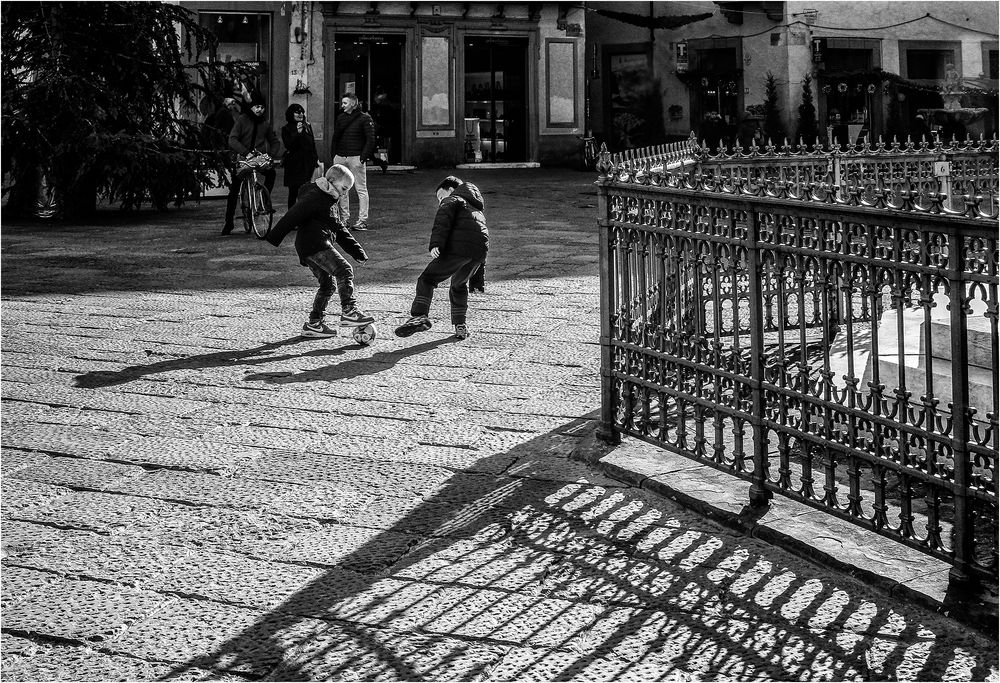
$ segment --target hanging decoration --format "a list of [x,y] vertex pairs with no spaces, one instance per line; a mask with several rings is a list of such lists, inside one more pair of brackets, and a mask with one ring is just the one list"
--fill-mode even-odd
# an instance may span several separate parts
[[732,70],[718,71],[696,70],[684,72],[676,72],[676,77],[689,88],[705,88],[714,83],[718,83],[720,87],[724,87],[727,83],[732,83],[735,90],[735,84],[739,83],[743,73],[742,69],[730,69]]
[[[873,93],[872,87],[883,87],[883,92],[887,92],[887,86],[892,85],[905,90],[932,93],[940,93],[940,87],[937,82],[917,81],[904,78],[894,73],[875,68],[870,70],[864,70],[837,72],[820,72],[818,76],[827,82],[819,89],[825,93],[831,92],[831,84],[836,85],[838,91],[844,93],[853,88],[859,92],[866,88],[869,93]],[[996,96],[998,91],[990,82],[983,79],[962,78],[962,85],[964,93],[974,93],[990,96]]]

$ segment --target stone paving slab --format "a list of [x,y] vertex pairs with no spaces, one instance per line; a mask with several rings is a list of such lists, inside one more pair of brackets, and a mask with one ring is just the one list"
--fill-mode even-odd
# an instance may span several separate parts
[[156,593],[90,581],[60,580],[37,588],[25,601],[4,607],[4,631],[24,636],[43,635],[53,638],[100,642],[114,639],[132,624],[155,613],[169,600]]
[[4,634],[0,640],[2,655],[3,680],[20,681],[95,681],[183,680],[196,681],[245,681],[250,679],[233,673],[191,669],[177,675],[173,674],[174,665],[157,663],[126,656],[108,654],[92,646],[39,643],[33,640]]
[[[0,472],[5,477],[11,475],[20,470],[47,462],[50,458],[47,454],[10,448],[0,448]],[[1,479],[0,483],[5,483]],[[6,503],[6,496],[4,500]]]
[[154,614],[147,616],[109,642],[107,647],[115,652],[154,661],[169,662],[180,665],[173,670],[179,673],[190,667],[227,670],[259,677],[274,669],[295,645],[321,631],[325,626],[324,622],[284,614],[224,605],[207,601],[178,598],[169,601]]
[[104,392],[99,393],[72,388],[34,386],[20,383],[4,382],[0,393],[5,400],[9,399],[34,402],[46,405],[59,405],[71,407],[115,411],[134,414],[166,414],[182,416],[207,407],[205,402],[179,400],[163,397],[146,396],[139,394]]
[[42,463],[19,470],[10,475],[14,479],[32,481],[66,487],[83,488],[98,491],[113,490],[126,485],[129,480],[142,477],[144,473],[142,468],[97,460],[72,457],[54,457]]
[[508,647],[487,642],[408,632],[403,630],[354,625],[331,624],[328,628],[291,652],[285,661],[263,679],[277,681],[354,680],[405,681],[424,680],[483,680],[483,675],[508,651]]

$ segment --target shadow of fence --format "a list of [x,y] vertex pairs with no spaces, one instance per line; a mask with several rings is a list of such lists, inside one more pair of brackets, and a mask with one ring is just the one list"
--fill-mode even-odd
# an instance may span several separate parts
[[[459,473],[367,543],[326,566],[323,574],[246,628],[173,669],[172,677],[203,671],[236,671],[270,680],[515,680],[701,679],[706,677],[835,680],[855,679],[981,680],[997,672],[995,648],[983,648],[973,636],[956,634],[952,622],[913,607],[899,605],[848,577],[833,575],[757,541],[724,530],[697,516],[637,490],[535,479],[547,456],[537,456],[555,437],[580,429],[579,419],[512,448],[505,455],[519,460],[505,475]],[[413,539],[396,560],[373,561],[388,544],[398,543],[401,534]],[[379,516],[379,500],[361,515]]]

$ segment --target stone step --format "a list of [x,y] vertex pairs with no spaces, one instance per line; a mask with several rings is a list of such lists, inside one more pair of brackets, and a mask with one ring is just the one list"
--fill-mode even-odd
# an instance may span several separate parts
[[[924,348],[924,315],[922,309],[907,309],[902,312],[902,334],[898,335],[897,310],[886,310],[878,322],[878,366],[880,382],[892,390],[900,384],[899,356],[902,351],[904,369],[902,379],[916,402],[925,391],[928,358]],[[988,319],[979,314],[968,317],[970,327],[969,342],[971,363],[969,367],[970,389],[970,405],[977,410],[976,420],[985,420],[986,413],[997,410],[996,388],[994,384],[991,356],[991,332]],[[935,397],[941,401],[941,407],[947,410],[946,404],[952,400],[951,335],[943,301],[932,310],[932,385]],[[854,373],[863,373],[860,386],[865,387],[873,378],[873,368],[876,361],[872,356],[873,339],[870,327],[861,326],[855,330],[853,361]],[[846,344],[846,334],[842,332],[830,347],[831,369],[839,387],[843,384],[843,375],[847,374],[849,356]]]
[[[977,410],[976,420],[985,420],[986,413],[996,411],[997,404],[993,381],[993,374],[991,369],[969,366],[969,404]],[[925,393],[927,372],[924,354],[905,354],[903,358],[903,379],[906,389],[912,393],[911,401],[919,401],[919,397]],[[932,386],[934,397],[941,401],[940,407],[947,411],[947,405],[952,399],[952,379],[950,361],[935,358],[941,362],[932,362]],[[894,353],[892,356],[880,355],[878,366],[879,370],[879,381],[887,387],[887,395],[894,388],[900,385],[899,359]],[[870,373],[866,373],[866,381],[871,380]]]
[[[993,364],[992,353],[993,340],[990,321],[984,317],[970,315],[967,319],[968,327],[968,353],[970,365],[982,368],[991,368]],[[931,319],[930,323],[932,354],[935,358],[952,359],[951,329],[950,320]]]

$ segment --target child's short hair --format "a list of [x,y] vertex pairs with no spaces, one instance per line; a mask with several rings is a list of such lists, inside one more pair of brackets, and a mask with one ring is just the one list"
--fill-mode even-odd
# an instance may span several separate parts
[[326,179],[331,182],[345,178],[349,180],[348,189],[354,186],[355,180],[353,173],[345,166],[341,164],[333,164],[325,173]]
[[442,190],[449,190],[457,187],[463,184],[462,180],[455,176],[449,175],[439,184],[435,190],[435,192]]

